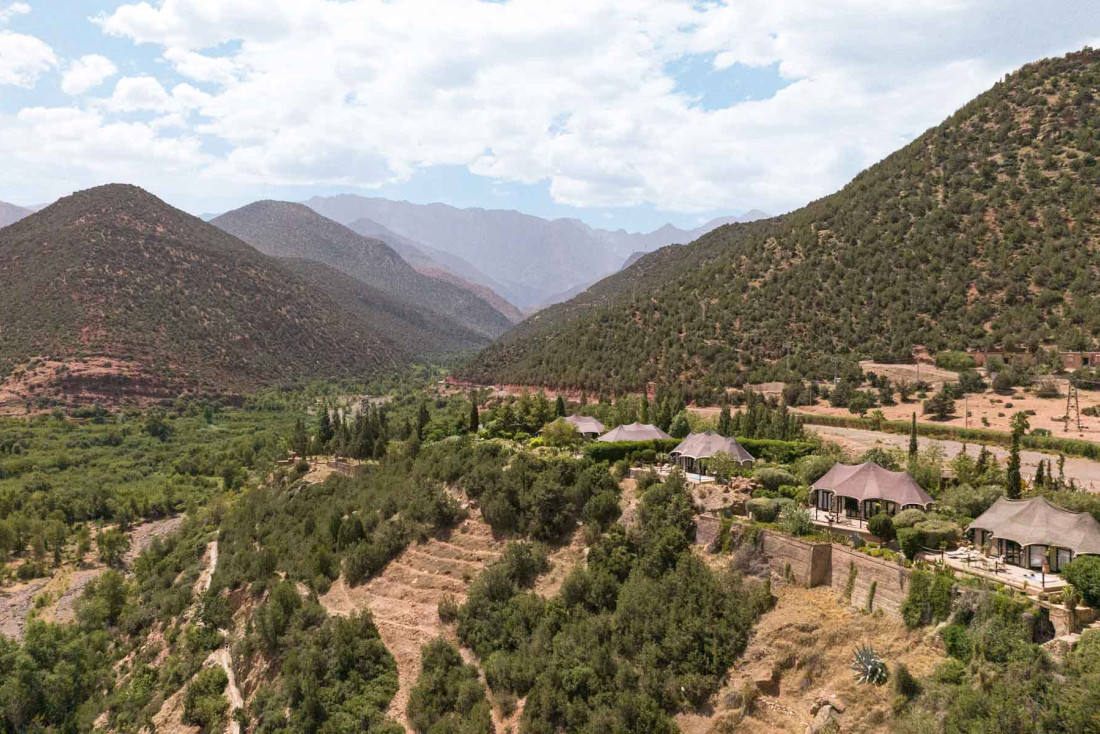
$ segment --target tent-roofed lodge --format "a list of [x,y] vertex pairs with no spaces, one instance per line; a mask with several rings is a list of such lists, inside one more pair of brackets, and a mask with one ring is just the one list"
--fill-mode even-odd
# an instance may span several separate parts
[[1050,572],[1057,573],[1078,554],[1100,555],[1100,525],[1092,515],[1086,512],[1074,513],[1059,507],[1040,496],[1024,500],[1013,500],[1002,497],[970,524],[969,529],[973,542],[980,548],[989,546],[990,552],[1001,557],[1008,564],[1038,570],[1047,562]]
[[671,438],[667,433],[654,425],[635,422],[631,424],[621,425],[613,429],[609,432],[599,437],[598,441],[604,442],[633,441],[639,442],[643,441],[662,440]]
[[725,437],[713,431],[700,433],[691,433],[677,446],[670,452],[670,456],[675,463],[687,473],[704,474],[709,459],[720,453],[728,454],[742,465],[755,462],[755,458],[734,438]]
[[866,520],[882,511],[892,516],[901,510],[913,508],[927,510],[934,501],[908,473],[890,471],[872,462],[856,465],[835,464],[827,473],[811,485],[811,501],[817,510],[859,520]]
[[577,432],[583,436],[588,437],[595,437],[605,432],[605,426],[600,421],[593,417],[578,415],[571,415],[562,419],[574,426]]

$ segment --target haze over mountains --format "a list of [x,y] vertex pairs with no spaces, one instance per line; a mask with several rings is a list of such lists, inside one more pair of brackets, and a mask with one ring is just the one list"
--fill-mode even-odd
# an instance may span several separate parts
[[835,355],[890,361],[911,359],[913,348],[1035,348],[1044,343],[1067,349],[1097,348],[1100,328],[1100,130],[1100,51],[1089,50],[1024,66],[910,144],[859,175],[841,191],[782,217],[719,228],[688,246],[655,251],[573,299],[538,313],[458,372],[471,381],[599,389],[637,389],[649,382],[686,382],[710,391],[741,383],[804,376],[832,377]]
[[32,210],[22,207],[4,202],[0,202],[0,228],[10,225],[31,214]]
[[[419,360],[483,345],[488,339],[447,316],[400,299],[321,264],[274,259],[213,226],[172,207],[136,186],[110,185],[79,192],[0,230],[0,312],[3,316],[0,343],[0,377],[35,358],[47,356],[62,361],[89,356],[107,357],[137,366],[157,379],[202,389],[241,389],[282,380],[369,376]],[[409,267],[390,251],[390,271],[399,272]],[[386,268],[385,250],[375,260]]]
[[310,199],[305,203],[322,215],[364,233],[369,232],[385,240],[377,226],[406,238],[413,246],[438,251],[460,259],[471,268],[465,272],[454,271],[464,278],[494,290],[523,310],[564,299],[603,276],[617,271],[634,251],[649,251],[672,243],[686,243],[728,221],[747,221],[765,216],[756,210],[741,217],[720,218],[691,231],[667,225],[651,233],[642,234],[595,229],[576,219],[549,220],[512,210],[462,209],[438,203],[425,205],[348,194]]
[[262,200],[217,217],[211,223],[271,256],[307,260],[323,263],[402,300],[447,316],[486,338],[495,338],[512,326],[512,322],[482,298],[452,283],[429,277],[416,271],[394,250],[381,240],[364,237],[300,204]]

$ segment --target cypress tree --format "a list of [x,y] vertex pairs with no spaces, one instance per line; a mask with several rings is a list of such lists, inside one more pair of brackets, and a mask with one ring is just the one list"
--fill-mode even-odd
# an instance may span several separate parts
[[1044,461],[1040,460],[1033,483],[1033,489],[1037,491],[1038,490],[1046,485],[1046,481],[1044,469]]
[[324,404],[321,408],[318,418],[318,425],[316,435],[318,450],[323,452],[328,446],[334,435],[334,431],[328,406]]
[[915,458],[918,452],[919,447],[917,437],[916,412],[912,413],[910,438],[908,451],[911,459]]
[[430,421],[430,413],[427,404],[423,402],[419,406],[417,418],[416,435],[418,439],[418,442],[423,440],[424,430]]
[[566,405],[564,400],[562,396],[558,395],[556,399],[555,410],[557,417],[566,417]]
[[471,396],[471,405],[469,418],[468,431],[470,433],[477,433],[480,426],[480,420],[476,397]]
[[730,436],[731,424],[731,417],[728,403],[723,405],[717,422],[717,431],[721,436],[728,437]]
[[644,424],[649,424],[649,403],[647,394],[643,393],[641,401],[640,422]]
[[1010,499],[1019,499],[1022,492],[1022,480],[1020,470],[1019,443],[1019,434],[1015,431],[1012,435],[1012,441],[1009,459],[1006,472],[1006,496]]

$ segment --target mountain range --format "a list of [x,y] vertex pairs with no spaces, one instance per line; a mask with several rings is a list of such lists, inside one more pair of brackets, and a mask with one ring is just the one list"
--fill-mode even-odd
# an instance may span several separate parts
[[[368,376],[397,369],[413,361],[484,345],[488,339],[448,316],[400,298],[321,264],[268,257],[230,234],[174,208],[136,186],[110,185],[75,193],[0,230],[0,377],[10,377],[20,366],[40,357],[63,361],[91,357],[109,357],[120,365],[139,365],[151,378],[201,390],[241,389],[288,380]],[[396,254],[378,253],[378,267],[399,273],[409,268]],[[507,323],[499,313],[491,318]]]
[[0,228],[5,227],[16,222],[32,213],[30,209],[0,201]]
[[681,382],[709,392],[748,382],[806,376],[831,377],[839,359],[909,360],[918,345],[931,350],[977,348],[1034,349],[1046,344],[1077,350],[1100,347],[1100,132],[1100,51],[1089,50],[1026,65],[894,154],[866,170],[838,192],[776,219],[724,225],[686,246],[659,248],[567,302],[537,313],[456,373],[471,381],[633,391],[651,382]]
[[[524,311],[565,299],[603,276],[615,272],[634,251],[649,251],[668,244],[689,242],[704,233],[731,221],[753,220],[765,215],[755,210],[743,216],[717,219],[693,230],[683,230],[669,225],[645,234],[595,229],[576,219],[546,219],[510,210],[462,209],[438,203],[425,205],[348,194],[310,199],[304,203],[322,215],[365,234],[381,238],[397,249],[398,245],[386,237],[385,232],[394,233],[467,281],[490,288]],[[467,270],[463,271],[439,259],[438,252],[459,260]]]
[[446,316],[486,338],[495,338],[512,326],[512,321],[482,298],[461,286],[419,273],[393,249],[381,240],[360,235],[301,204],[275,201],[259,201],[212,219],[211,224],[246,242],[267,255],[323,263],[397,298]]

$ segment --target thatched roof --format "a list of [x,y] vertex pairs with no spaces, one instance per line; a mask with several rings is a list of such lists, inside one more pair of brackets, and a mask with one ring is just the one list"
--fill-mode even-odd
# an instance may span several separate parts
[[1089,512],[1074,513],[1057,506],[1042,497],[1020,500],[1013,500],[1001,497],[987,511],[970,523],[970,528],[991,531],[994,537],[1016,542],[1022,547],[1030,545],[1051,545],[1070,549],[1076,554],[1100,554],[1100,524]]
[[920,487],[912,477],[904,472],[894,472],[881,467],[871,461],[856,465],[846,465],[838,463],[816,482],[810,488],[831,491],[838,496],[850,497],[861,501],[877,499],[894,502],[901,506],[910,505],[926,506],[934,502],[932,497]]
[[604,425],[598,420],[592,417],[577,415],[572,415],[564,418],[565,421],[573,425],[580,434],[601,434],[606,430]]
[[604,442],[627,441],[646,441],[672,438],[669,435],[654,425],[637,423],[636,422],[628,425],[621,425],[598,438],[598,440]]
[[691,433],[675,448],[670,453],[674,456],[678,455],[696,459],[709,458],[718,453],[727,453],[740,462],[751,462],[755,461],[754,457],[740,445],[736,439],[722,436],[714,431],[709,431],[701,433]]

